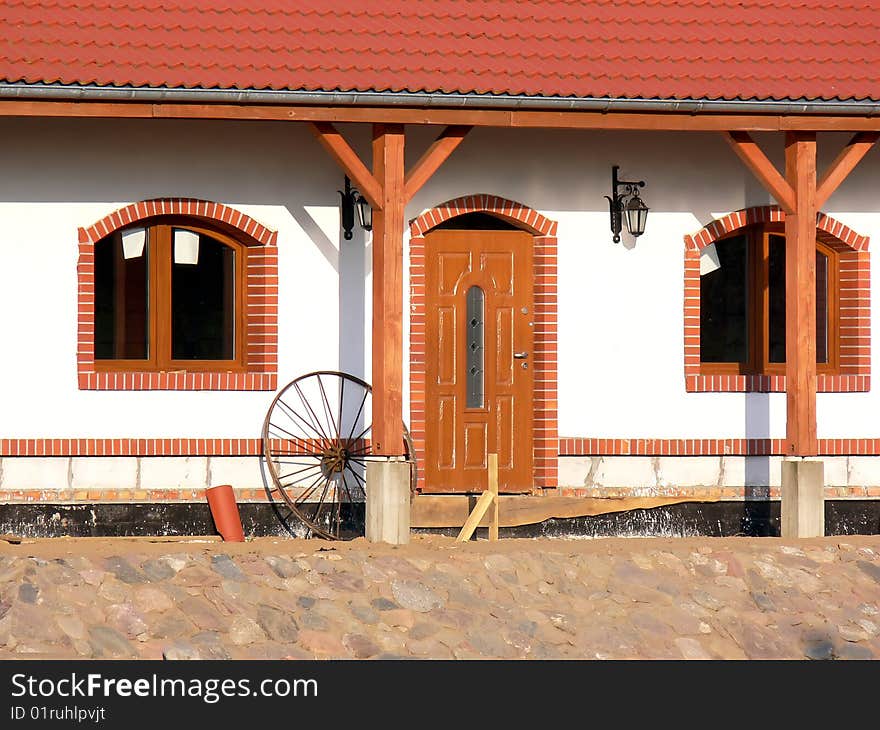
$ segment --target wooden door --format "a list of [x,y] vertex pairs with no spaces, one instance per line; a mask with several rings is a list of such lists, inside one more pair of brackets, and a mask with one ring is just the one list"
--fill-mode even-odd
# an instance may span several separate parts
[[526,232],[503,230],[437,230],[426,236],[426,406],[425,491],[430,492],[479,492],[487,488],[487,454],[498,453],[500,489],[507,492],[526,492],[533,488],[533,406],[534,361],[533,344],[533,285],[532,236]]

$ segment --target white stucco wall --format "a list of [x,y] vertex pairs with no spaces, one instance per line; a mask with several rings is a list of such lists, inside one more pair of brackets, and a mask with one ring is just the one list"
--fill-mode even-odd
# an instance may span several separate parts
[[[279,233],[279,385],[313,369],[342,369],[369,378],[369,238],[356,228],[352,242],[340,239],[337,205],[343,175],[303,125],[274,123],[3,119],[0,131],[8,141],[0,170],[0,326],[4,356],[0,362],[0,434],[6,438],[256,437],[272,392],[78,391],[75,360],[77,231],[126,203],[153,197],[185,196],[219,201],[239,209]],[[406,209],[409,219],[444,200],[482,191],[516,200],[559,222],[559,435],[613,438],[784,437],[785,395],[685,393],[682,348],[683,238],[719,215],[745,206],[768,204],[769,197],[735,157],[719,135],[476,129]],[[622,176],[646,179],[644,197],[651,210],[646,234],[638,240],[612,244],[606,204],[612,163],[621,165]],[[875,149],[824,209],[863,235],[880,236],[880,207],[871,192],[880,160]],[[819,437],[878,436],[875,420],[880,398],[872,393],[818,395]],[[408,129],[408,161],[413,162],[438,130]],[[822,134],[820,159],[827,165],[846,137]],[[346,126],[345,131],[363,156],[369,155],[369,129]],[[758,137],[781,164],[781,136]],[[874,321],[880,312],[876,291],[872,293]]]

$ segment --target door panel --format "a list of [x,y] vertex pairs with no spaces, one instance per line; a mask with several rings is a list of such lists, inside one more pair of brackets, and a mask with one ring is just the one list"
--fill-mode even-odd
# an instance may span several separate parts
[[[533,288],[532,235],[518,231],[485,231],[439,230],[427,234],[426,299],[426,430],[425,479],[427,492],[478,492],[487,488],[487,453],[499,454],[499,486],[505,492],[529,492],[533,485]],[[481,289],[482,308],[473,303],[481,299],[474,287]],[[468,310],[468,292],[471,291],[471,306]],[[483,347],[482,357],[474,350]]]

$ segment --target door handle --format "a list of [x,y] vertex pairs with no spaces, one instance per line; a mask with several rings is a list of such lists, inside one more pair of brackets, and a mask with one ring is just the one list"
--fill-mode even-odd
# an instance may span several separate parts
[[513,354],[513,358],[516,359],[524,359],[528,358],[529,354],[530,353],[523,351],[525,352],[514,352]]

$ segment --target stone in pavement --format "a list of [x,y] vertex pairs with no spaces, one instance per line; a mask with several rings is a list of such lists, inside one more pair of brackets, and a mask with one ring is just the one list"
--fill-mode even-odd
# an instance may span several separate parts
[[713,657],[703,646],[697,639],[686,637],[679,637],[674,640],[674,644],[680,649],[683,659],[712,659]]
[[105,565],[108,570],[115,575],[118,580],[124,583],[131,584],[143,583],[149,580],[143,572],[133,567],[125,558],[118,556],[110,556],[105,561]]
[[95,655],[110,658],[122,658],[133,657],[137,654],[127,639],[113,628],[106,626],[96,626],[89,629],[89,641]]
[[150,630],[150,634],[154,637],[160,639],[175,639],[186,635],[190,635],[197,630],[196,626],[179,610],[175,610],[157,618],[152,624]]
[[350,603],[349,608],[353,616],[359,621],[364,624],[370,625],[378,623],[381,615],[373,608],[359,603]]
[[80,640],[85,638],[86,634],[86,627],[82,620],[76,616],[63,614],[56,617],[56,621],[63,632],[73,640]]
[[33,583],[25,582],[19,586],[18,595],[19,600],[26,603],[35,604],[39,595],[39,590]]
[[189,587],[219,586],[221,583],[221,576],[214,571],[200,565],[194,565],[181,569],[172,580],[174,583]]
[[178,609],[198,627],[203,630],[214,631],[226,631],[229,624],[228,617],[222,616],[212,604],[203,597],[197,596],[192,596],[178,603]]
[[306,650],[318,655],[341,657],[347,654],[345,647],[341,641],[331,633],[324,631],[316,631],[304,629],[299,632],[298,641],[299,646]]
[[169,563],[169,561],[158,559],[148,559],[142,563],[141,567],[144,573],[151,581],[158,582],[164,581],[173,577],[176,573]]
[[234,617],[230,623],[229,632],[229,638],[232,644],[240,646],[265,641],[266,635],[255,620],[247,616],[241,615]]
[[130,638],[134,638],[148,631],[148,626],[142,615],[130,604],[113,604],[106,609],[107,621],[112,627]]
[[163,652],[163,659],[175,661],[180,660],[200,660],[202,657],[198,649],[190,643],[182,641],[177,641],[167,646]]
[[174,604],[168,594],[158,588],[151,586],[142,586],[137,588],[133,591],[132,598],[134,604],[137,608],[145,613],[154,612],[164,612],[173,608]]
[[192,636],[190,640],[193,646],[197,648],[201,658],[209,660],[223,660],[231,658],[229,653],[223,645],[219,633],[212,631],[205,631]]
[[256,621],[271,640],[286,643],[293,643],[297,641],[299,632],[297,624],[292,615],[284,612],[272,606],[262,604],[257,606]]
[[265,561],[275,573],[278,577],[284,579],[297,577],[302,572],[302,568],[287,558],[279,556],[266,556]]
[[211,567],[224,578],[230,580],[244,582],[247,578],[239,567],[235,563],[230,556],[223,554],[220,554],[211,556]]
[[859,568],[876,581],[880,582],[880,565],[863,560],[859,560],[857,564]]

